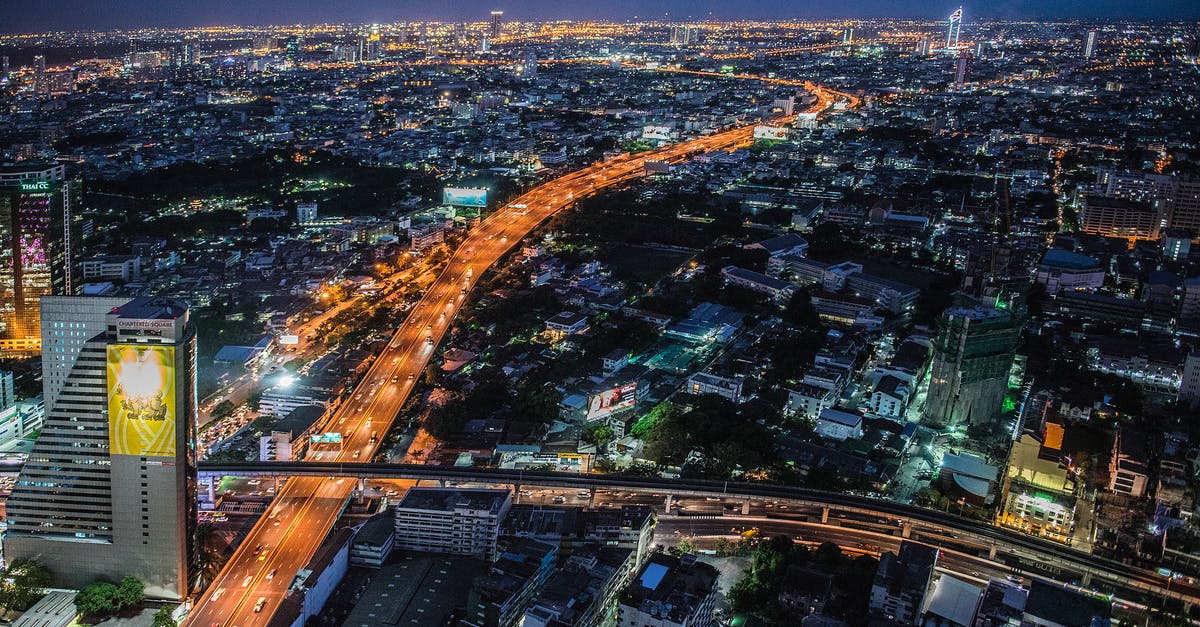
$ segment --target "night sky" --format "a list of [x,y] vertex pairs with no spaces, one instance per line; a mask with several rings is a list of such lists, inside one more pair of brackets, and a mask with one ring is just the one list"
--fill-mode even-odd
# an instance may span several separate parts
[[[637,18],[759,18],[892,17],[942,18],[959,5],[958,0],[695,0],[455,0],[0,0],[0,32],[32,32],[58,29],[99,30],[129,27],[177,27],[215,25],[248,25],[349,22],[355,23],[429,19],[463,21],[484,20],[489,10],[500,9],[513,19],[604,19],[621,20]],[[974,18],[1028,19],[1033,18],[1200,18],[1200,0],[990,0],[975,7],[964,3],[967,22]]]

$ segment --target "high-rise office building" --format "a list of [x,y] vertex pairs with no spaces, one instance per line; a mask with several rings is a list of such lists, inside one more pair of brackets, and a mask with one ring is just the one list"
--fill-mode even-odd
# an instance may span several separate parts
[[45,424],[6,504],[8,530],[3,542],[6,559],[34,558],[52,570],[63,585],[78,587],[100,578],[116,581],[129,574],[145,582],[148,597],[177,600],[186,597],[195,554],[196,496],[195,418],[196,414],[196,333],[186,304],[170,299],[50,296],[42,299],[42,324]]
[[299,64],[301,48],[302,43],[300,37],[296,35],[287,37],[285,45],[285,54],[289,64],[293,67],[297,67]]
[[1097,34],[1097,30],[1090,30],[1086,33],[1083,50],[1083,59],[1089,59],[1093,58],[1095,51],[1095,46]]
[[40,345],[39,318],[39,298],[51,294],[75,294],[79,288],[80,275],[78,266],[80,221],[76,208],[78,192],[78,182],[68,180],[64,165],[20,165],[0,166],[0,354],[36,351]]
[[496,40],[501,36],[502,29],[503,11],[491,11],[489,25],[489,38],[492,42]]
[[697,32],[695,27],[685,25],[671,26],[670,43],[673,45],[687,46],[697,42]]
[[960,53],[956,60],[954,85],[961,86],[966,83],[967,75],[970,68],[972,57],[969,53]]
[[971,301],[948,309],[942,314],[933,346],[934,350],[926,409],[926,417],[935,424],[953,426],[966,424],[985,425],[999,418],[1007,391],[1007,383],[1022,325],[1022,318],[1010,309],[986,305]]
[[920,56],[928,56],[931,52],[932,47],[931,45],[931,41],[929,37],[924,37],[919,40],[917,47],[917,54]]
[[853,28],[846,28],[843,32],[843,39],[842,43],[848,45],[853,45]]
[[963,14],[961,6],[949,16],[948,23],[948,28],[946,50],[953,50],[958,48]]

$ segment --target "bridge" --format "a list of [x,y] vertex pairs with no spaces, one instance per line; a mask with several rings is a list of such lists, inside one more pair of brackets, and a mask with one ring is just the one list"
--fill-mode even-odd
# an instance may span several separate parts
[[1200,603],[1200,588],[1113,560],[1084,552],[1059,544],[960,516],[881,499],[774,484],[695,479],[680,479],[487,468],[436,466],[408,464],[326,462],[200,463],[199,473],[202,480],[224,476],[349,478],[359,480],[384,478],[495,485],[530,486],[590,490],[613,489],[664,494],[668,504],[674,497],[719,497],[735,499],[776,499],[813,507],[821,512],[821,523],[829,522],[829,511],[854,513],[891,519],[892,530],[902,536],[959,550],[976,550],[980,556],[1028,572],[1087,585],[1102,583],[1119,590],[1157,598],[1177,600],[1187,605]]

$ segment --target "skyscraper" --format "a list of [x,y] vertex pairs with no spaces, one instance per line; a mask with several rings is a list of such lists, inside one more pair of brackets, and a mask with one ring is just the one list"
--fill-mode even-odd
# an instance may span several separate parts
[[75,208],[78,190],[76,181],[68,181],[64,165],[22,165],[0,166],[0,354],[38,350],[40,344],[39,321],[39,297],[51,294],[75,294],[79,288],[78,254],[80,225]]
[[849,45],[853,44],[853,28],[846,28],[843,32],[843,39],[842,43]]
[[961,86],[965,84],[972,57],[969,53],[960,53],[956,60],[954,85]]
[[196,520],[195,441],[196,392],[195,381],[195,329],[185,303],[168,299],[52,296],[42,299],[42,324],[45,424],[7,502],[8,531],[3,543],[6,559],[33,558],[52,570],[63,585],[78,587],[100,578],[116,581],[129,574],[145,582],[147,597],[177,600],[187,596],[192,569]]
[[503,11],[497,11],[491,11],[489,23],[489,38],[492,42],[496,40],[501,36],[502,27]]
[[949,50],[958,49],[962,18],[962,9],[961,7],[950,15],[948,22],[948,31],[946,49]]
[[1091,59],[1094,55],[1097,32],[1095,29],[1087,31],[1085,38],[1083,50],[1083,59]]
[[931,41],[929,37],[924,37],[919,40],[917,48],[917,52],[918,56],[928,56],[931,51]]
[[949,308],[942,314],[933,346],[934,350],[925,416],[933,423],[944,426],[971,425],[986,425],[996,420],[1000,415],[1006,394],[1008,377],[1021,329],[1021,317],[1009,309],[969,302]]

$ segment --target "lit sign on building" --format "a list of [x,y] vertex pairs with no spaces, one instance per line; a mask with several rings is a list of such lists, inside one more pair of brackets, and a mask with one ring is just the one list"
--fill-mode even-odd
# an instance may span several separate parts
[[174,363],[175,347],[160,345],[143,346],[127,345],[109,345],[107,351],[107,370],[110,454],[152,457],[174,457],[176,453],[176,399]]
[[586,420],[591,421],[604,418],[620,410],[632,407],[636,402],[637,382],[631,382],[594,395],[589,399]]
[[19,184],[20,191],[27,192],[46,191],[50,190],[50,181],[29,181],[27,182],[23,182]]
[[325,443],[340,444],[343,440],[342,434],[338,432],[328,432],[324,433],[311,435],[310,438],[311,443],[315,444],[320,443]]
[[443,198],[443,204],[447,205],[456,206],[484,208],[487,207],[487,189],[465,188],[454,188],[448,187],[444,189]]
[[754,128],[752,136],[756,139],[763,139],[775,141],[788,140],[788,128],[759,125]]

